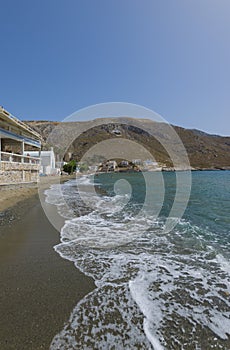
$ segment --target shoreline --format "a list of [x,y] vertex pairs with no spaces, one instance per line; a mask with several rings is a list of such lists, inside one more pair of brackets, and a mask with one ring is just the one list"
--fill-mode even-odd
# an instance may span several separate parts
[[182,169],[169,168],[167,169],[144,169],[139,171],[135,170],[114,171],[112,171],[105,172],[105,171],[96,172],[95,175],[106,174],[116,174],[129,173],[133,173],[152,172],[157,173],[161,172],[161,173],[180,172],[189,172],[187,171],[194,172],[202,172],[211,171],[215,172],[224,171],[230,171],[230,167],[227,167],[223,168],[200,168]]
[[[1,217],[0,234],[0,278],[1,282],[0,297],[1,302],[0,307],[1,316],[0,321],[0,348],[4,350],[23,349],[27,350],[48,349],[54,336],[61,331],[68,320],[73,309],[81,299],[95,288],[94,281],[79,271],[72,262],[65,260],[58,255],[53,248],[56,244],[60,243],[59,233],[49,222],[44,213],[39,200],[37,188],[30,188],[28,192],[21,190],[5,204],[4,210],[0,210]],[[57,179],[41,184],[42,192],[53,183],[57,183]],[[70,180],[70,176],[60,180],[63,181]],[[5,215],[7,220],[2,220]]]

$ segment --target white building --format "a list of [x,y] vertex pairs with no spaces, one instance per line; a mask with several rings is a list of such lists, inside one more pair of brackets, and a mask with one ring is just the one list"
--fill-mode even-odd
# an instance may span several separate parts
[[[12,115],[0,106],[0,184],[20,183],[31,182],[37,182],[38,178],[39,166],[40,161],[39,156],[39,152],[41,148],[41,136],[27,125]],[[38,155],[37,159],[27,155],[29,150],[37,152]]]
[[40,174],[49,175],[56,175],[60,173],[60,169],[55,167],[55,155],[53,149],[52,147],[50,151],[41,151],[39,156],[39,152],[33,151],[35,152],[28,152],[27,156],[28,155],[29,155],[33,157],[40,157]]
[[144,170],[155,171],[160,171],[162,170],[162,166],[157,162],[150,159],[148,159],[144,161],[143,164]]
[[140,159],[133,159],[132,162],[133,164],[138,165],[143,165],[143,161]]
[[158,167],[158,162],[154,161],[150,159],[148,159],[143,162],[144,166],[148,167],[149,166],[154,167]]

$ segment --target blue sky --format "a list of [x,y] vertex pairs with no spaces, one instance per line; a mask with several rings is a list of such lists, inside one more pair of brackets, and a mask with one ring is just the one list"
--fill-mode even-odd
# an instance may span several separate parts
[[165,118],[170,123],[190,128],[195,128],[212,133],[230,136],[230,0],[64,0],[0,0],[1,16],[0,42],[1,46],[0,67],[0,104],[12,113],[22,119],[62,120],[75,111],[96,103],[119,101],[139,104],[154,110]]

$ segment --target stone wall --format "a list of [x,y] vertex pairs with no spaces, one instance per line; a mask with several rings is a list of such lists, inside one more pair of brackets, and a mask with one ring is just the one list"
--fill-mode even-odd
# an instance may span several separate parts
[[13,163],[7,162],[2,162],[4,161],[0,162],[0,184],[7,183],[11,183],[32,182],[37,182],[38,178],[38,173],[39,165],[35,164],[21,163],[11,162]]

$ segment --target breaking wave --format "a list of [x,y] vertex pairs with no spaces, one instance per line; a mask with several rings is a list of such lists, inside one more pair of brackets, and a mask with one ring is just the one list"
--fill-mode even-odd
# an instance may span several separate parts
[[[202,228],[181,219],[171,233],[164,233],[165,218],[162,216],[157,219],[150,215],[131,216],[136,209],[136,203],[128,205],[130,198],[128,194],[111,196],[103,192],[94,197],[90,191],[87,198],[92,205],[88,207],[81,198],[77,184],[81,184],[81,191],[87,196],[89,186],[94,186],[93,177],[85,176],[62,185],[53,185],[46,193],[46,201],[57,206],[59,212],[66,220],[61,232],[61,243],[55,246],[55,250],[62,258],[72,261],[79,270],[94,279],[96,288],[77,304],[63,330],[54,337],[50,349],[57,349],[209,349],[230,349],[230,300],[230,287],[229,280],[230,266],[228,257],[229,241],[227,243],[207,228]],[[101,183],[97,182],[98,189]]]

